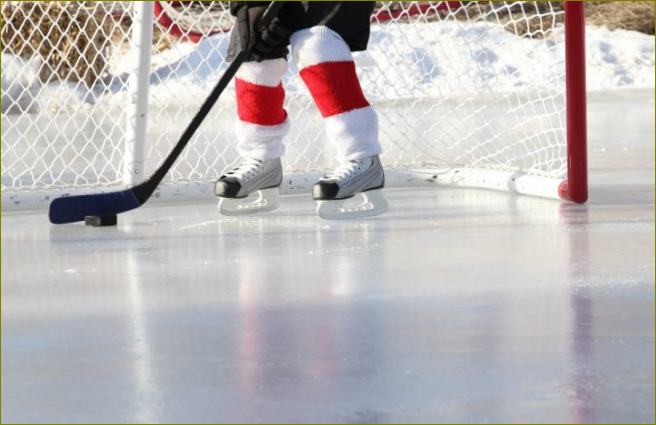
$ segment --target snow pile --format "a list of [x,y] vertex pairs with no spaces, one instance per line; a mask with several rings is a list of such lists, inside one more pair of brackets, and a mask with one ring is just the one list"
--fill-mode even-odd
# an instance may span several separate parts
[[2,53],[2,60],[1,84],[2,88],[2,114],[18,114],[24,112],[32,113],[36,111],[37,104],[35,99],[40,87],[38,79],[39,72],[42,62],[39,57],[35,57],[29,60],[25,60],[17,56],[7,53]]
[[514,36],[498,25],[482,22],[466,24],[449,22],[416,23],[391,27],[374,27],[371,39],[371,47],[367,53],[357,55],[363,81],[367,94],[375,99],[413,98],[430,97],[442,98],[501,94],[513,91],[536,91],[562,86],[563,72],[563,53],[560,45],[552,40],[534,40]]
[[[355,54],[359,72],[365,92],[373,100],[432,97],[444,98],[477,94],[497,95],[511,91],[561,91],[564,86],[564,28],[558,27],[547,39],[539,40],[517,37],[497,25],[482,22],[467,24],[459,22],[433,22],[391,26],[373,26],[369,51]],[[641,33],[590,26],[587,30],[588,91],[604,91],[617,89],[654,87],[654,38]],[[151,92],[160,103],[180,101],[180,94],[185,93],[191,98],[204,95],[225,68],[224,59],[228,42],[226,34],[203,40],[197,45],[183,44],[154,58]],[[285,84],[288,95],[306,96],[306,90],[296,76],[297,71],[292,63]]]
[[655,77],[654,70],[654,37],[634,31],[619,30],[610,30],[604,27],[597,27],[587,26],[586,47],[588,91],[604,91],[622,88],[654,88],[654,81]]
[[[458,22],[436,22],[397,26],[392,30],[388,27],[373,27],[370,52],[358,55],[361,74],[368,94],[385,98],[395,98],[409,91],[411,97],[434,96],[444,97],[483,93],[500,94],[512,91],[537,91],[553,89],[560,90],[564,85],[564,27],[557,27],[551,36],[543,40],[518,37],[493,24],[481,22],[464,25]],[[603,27],[588,27],[586,40],[587,58],[588,92],[630,88],[654,88],[654,37],[635,32],[620,30],[611,31]]]
[[[408,25],[373,26],[369,51],[355,54],[364,90],[373,101],[429,97],[445,98],[478,94],[495,96],[512,91],[562,90],[564,83],[564,62],[563,27],[556,28],[550,37],[540,40],[518,37],[493,24],[482,22],[465,24],[461,22],[433,22]],[[588,91],[599,91],[630,88],[654,88],[654,38],[641,33],[588,26],[587,31]],[[228,35],[223,34],[204,40],[197,44],[181,43],[152,58],[153,70],[151,77],[151,102],[161,107],[187,99],[196,101],[204,97],[226,67],[224,59],[228,43]],[[38,61],[23,61],[5,53],[2,58],[2,88],[3,112],[36,105],[33,101],[36,96],[40,106],[56,104],[57,99],[66,99],[67,103],[93,103],[108,101],[113,104],[126,101],[125,84],[130,66],[128,54],[116,55],[112,60],[113,81],[105,87],[91,89],[93,93],[81,94],[79,85],[52,82],[43,87],[37,81]],[[307,96],[305,88],[296,76],[297,70],[292,66],[285,83],[289,95]],[[232,96],[233,90],[228,90],[227,96]]]

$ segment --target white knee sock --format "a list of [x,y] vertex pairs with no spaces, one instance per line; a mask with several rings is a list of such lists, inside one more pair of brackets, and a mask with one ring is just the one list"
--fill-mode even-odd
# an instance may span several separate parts
[[291,43],[293,58],[305,83],[314,99],[315,103],[325,120],[327,134],[337,150],[339,159],[344,160],[357,159],[381,153],[381,148],[378,137],[378,119],[376,113],[364,96],[356,73],[355,65],[349,47],[339,35],[324,25],[295,32],[291,37]]
[[282,157],[285,151],[283,140],[289,130],[289,124],[287,114],[283,106],[285,92],[281,82],[281,78],[287,70],[287,62],[284,58],[258,62],[247,62],[241,65],[236,75],[237,106],[239,119],[236,123],[235,128],[238,141],[238,151],[242,157],[262,159],[270,159]]

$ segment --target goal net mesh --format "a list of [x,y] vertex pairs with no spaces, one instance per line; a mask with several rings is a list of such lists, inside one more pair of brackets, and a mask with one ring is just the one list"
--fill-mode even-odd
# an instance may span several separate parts
[[[384,166],[391,170],[472,168],[515,172],[560,179],[565,176],[565,58],[562,2],[387,2],[379,4],[374,16],[368,51],[354,54],[363,89],[379,114]],[[126,84],[132,68],[130,42],[134,3],[128,2],[51,2],[2,1],[2,192],[11,202],[20,203],[22,194],[38,193],[47,198],[49,193],[122,186],[123,160],[131,148],[125,141],[130,101]],[[156,11],[149,90],[145,174],[149,174],[161,163],[227,66],[225,59],[231,22],[226,2],[160,2]],[[237,158],[233,128],[236,112],[233,86],[228,88],[166,178],[165,185],[206,186]],[[286,140],[285,170],[288,176],[308,176],[334,165],[335,152],[327,140],[320,115],[293,66],[284,81],[287,96],[285,104],[293,128]],[[285,185],[293,192],[295,183],[291,177]]]

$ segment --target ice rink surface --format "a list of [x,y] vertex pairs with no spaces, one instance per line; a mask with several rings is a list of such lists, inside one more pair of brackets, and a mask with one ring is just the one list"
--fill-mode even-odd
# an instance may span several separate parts
[[486,191],[450,188],[387,190],[390,212],[376,219],[348,222],[324,222],[317,218],[309,196],[284,198],[281,209],[264,217],[219,218],[215,204],[153,206],[120,216],[118,228],[87,228],[82,225],[50,226],[44,212],[2,216],[2,422],[654,422],[654,98],[649,92],[634,91],[605,96],[591,96],[589,126],[591,198],[586,206]]

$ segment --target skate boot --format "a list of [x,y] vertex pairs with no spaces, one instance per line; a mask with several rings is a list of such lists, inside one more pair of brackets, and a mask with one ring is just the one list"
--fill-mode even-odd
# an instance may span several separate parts
[[248,159],[241,159],[239,163],[221,176],[216,182],[214,188],[215,195],[221,198],[219,202],[219,210],[221,214],[230,216],[252,214],[271,211],[277,208],[279,204],[279,189],[282,179],[282,168],[280,158],[270,160]]
[[[384,172],[378,155],[350,161],[327,173],[313,186],[313,197],[317,202],[317,213],[321,218],[336,220],[369,217],[381,214],[387,210],[388,205],[381,190],[384,186]],[[353,206],[346,206],[347,200],[358,195],[362,197],[361,202]]]

